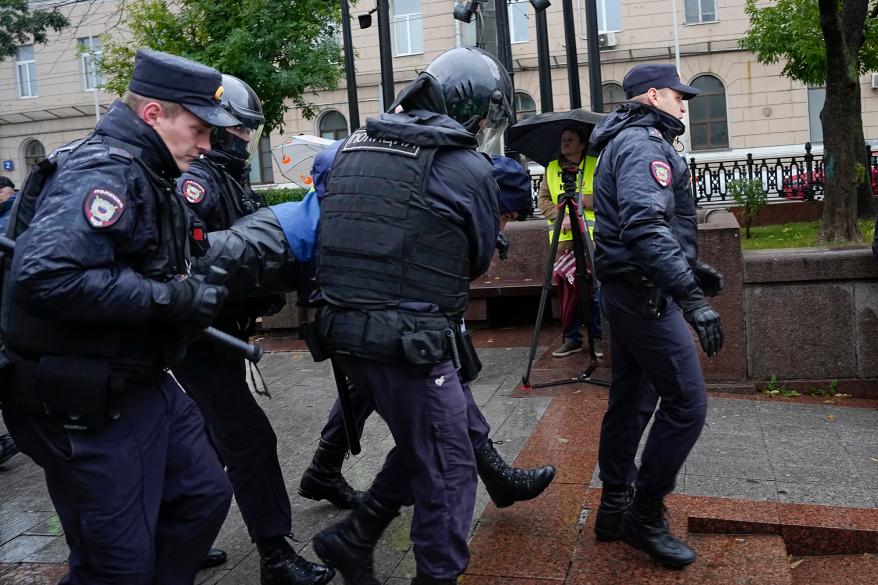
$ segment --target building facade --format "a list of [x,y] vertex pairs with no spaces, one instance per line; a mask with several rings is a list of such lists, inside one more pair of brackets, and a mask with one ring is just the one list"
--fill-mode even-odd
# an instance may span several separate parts
[[[601,53],[602,95],[606,110],[624,100],[620,82],[631,65],[643,62],[674,63],[678,46],[681,78],[704,92],[689,104],[687,149],[697,159],[742,159],[748,151],[760,156],[803,151],[804,142],[811,141],[819,153],[823,135],[819,117],[826,90],[807,86],[780,76],[781,65],[760,65],[752,54],[737,47],[748,26],[743,0],[597,0]],[[73,24],[44,46],[25,45],[0,65],[0,172],[19,184],[31,164],[60,145],[86,134],[114,98],[100,90],[101,76],[94,63],[102,48],[98,34],[126,35],[118,23],[118,1],[65,3],[58,0],[31,0],[32,7],[60,5]],[[486,37],[486,28],[475,19],[467,25],[451,17],[456,0],[389,0],[394,91],[416,77],[439,53],[456,46],[474,46]],[[264,138],[252,177],[255,183],[284,182],[268,151],[289,136],[303,133],[338,139],[348,134],[351,122],[344,79],[337,90],[318,92],[309,97],[322,111],[315,119],[304,119],[298,110],[288,111],[283,131]],[[507,5],[516,91],[515,102],[519,118],[541,111],[534,10],[528,0],[508,0]],[[382,111],[377,17],[369,28],[360,28],[356,17],[374,8],[374,0],[359,0],[351,9],[360,123]],[[546,9],[554,110],[570,109],[562,1],[556,0]],[[590,108],[584,0],[573,0],[582,107]],[[861,78],[865,137],[878,144],[878,89],[873,89],[871,74]],[[480,7],[487,20],[495,5],[489,0]],[[676,28],[672,8],[676,5]]]

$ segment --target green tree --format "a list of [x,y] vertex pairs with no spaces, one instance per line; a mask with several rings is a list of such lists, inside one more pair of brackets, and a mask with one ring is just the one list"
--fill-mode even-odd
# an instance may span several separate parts
[[742,212],[744,217],[745,231],[745,235],[747,239],[751,239],[751,228],[753,220],[758,213],[767,203],[767,195],[760,179],[748,180],[741,179],[728,182],[728,189],[734,201],[742,207]]
[[820,241],[861,241],[862,237],[856,220],[858,208],[861,214],[872,213],[869,171],[865,154],[859,76],[878,67],[878,0],[779,0],[770,6],[757,7],[755,0],[747,0],[746,12],[750,18],[750,29],[739,46],[753,52],[760,63],[776,63],[785,59],[782,75],[809,84],[826,85],[826,101],[820,115],[824,137],[824,159],[826,182],[825,201],[820,233]]
[[125,91],[131,76],[136,48],[147,47],[187,57],[242,79],[252,86],[263,102],[267,130],[282,129],[284,112],[297,107],[305,117],[313,117],[320,110],[306,99],[307,92],[334,89],[343,71],[339,45],[333,36],[340,19],[340,4],[323,0],[295,0],[284,2],[269,0],[136,0],[124,6],[123,21],[131,35],[105,36],[101,67],[108,79],[104,88],[120,95]]
[[45,44],[47,40],[46,34],[48,30],[60,31],[70,24],[68,19],[56,9],[48,10],[29,10],[27,0],[0,0],[0,60],[9,57],[16,55],[17,46],[30,43],[39,44]]

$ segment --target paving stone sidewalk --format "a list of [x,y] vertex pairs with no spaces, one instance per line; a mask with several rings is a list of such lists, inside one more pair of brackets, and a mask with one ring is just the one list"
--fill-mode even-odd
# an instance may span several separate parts
[[[707,425],[678,480],[678,494],[768,502],[878,508],[878,408],[853,408],[838,404],[813,404],[766,402],[730,397],[711,397]],[[298,547],[309,558],[316,559],[309,542],[315,533],[337,520],[341,512],[327,504],[308,501],[295,494],[299,479],[311,458],[335,393],[328,363],[315,364],[305,351],[267,353],[260,367],[273,399],[259,398],[278,435],[279,456],[293,506],[293,525]],[[39,469],[24,456],[17,456],[0,469],[0,582],[4,585],[56,583],[63,572],[67,549]],[[525,462],[529,439],[556,395],[576,401],[576,393],[587,394],[595,405],[589,426],[593,426],[606,391],[592,386],[562,387],[554,394],[523,393],[517,390],[526,365],[527,347],[490,347],[479,350],[485,368],[472,390],[492,428],[492,436],[501,454],[511,463],[521,454]],[[258,585],[258,558],[234,503],[216,545],[229,553],[227,565],[200,573],[198,583],[230,585]],[[412,509],[408,509],[389,527],[375,553],[377,578],[391,585],[407,584],[414,573],[414,561],[408,534]],[[378,416],[371,417],[364,432],[362,454],[345,462],[345,474],[355,488],[366,489],[393,443],[388,430]],[[549,449],[534,452],[541,456],[557,452],[561,460],[528,461],[532,463],[556,463],[559,467],[559,487],[568,476],[581,475],[586,485],[598,486],[594,462],[577,469],[576,460],[549,445]],[[472,528],[475,533],[489,501],[481,484]],[[517,506],[501,511],[490,508],[493,514],[509,514],[514,522]],[[581,448],[592,452],[597,446],[591,436]],[[526,506],[539,512],[540,499]],[[492,559],[474,558],[474,564],[483,565]],[[577,441],[575,435],[562,440]]]

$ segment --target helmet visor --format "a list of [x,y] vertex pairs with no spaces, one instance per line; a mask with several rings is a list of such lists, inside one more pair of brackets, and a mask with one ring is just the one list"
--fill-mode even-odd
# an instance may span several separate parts
[[495,91],[491,97],[487,113],[476,135],[479,151],[489,153],[499,153],[503,136],[512,119],[512,109],[508,101],[501,91]]

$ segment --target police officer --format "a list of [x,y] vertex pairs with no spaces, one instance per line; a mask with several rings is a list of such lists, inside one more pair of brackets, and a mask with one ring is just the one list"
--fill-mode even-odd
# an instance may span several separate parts
[[[697,221],[687,165],[674,149],[674,142],[684,131],[685,101],[697,95],[699,90],[682,84],[673,65],[637,65],[624,77],[623,86],[628,100],[596,127],[591,136],[591,148],[602,149],[594,181],[596,221],[596,272],[602,284],[601,307],[610,325],[613,380],[609,393],[609,406],[603,421],[598,452],[603,494],[594,529],[599,540],[622,539],[668,567],[681,567],[693,562],[696,554],[670,533],[663,511],[663,498],[674,489],[675,479],[703,427],[707,404],[704,379],[687,323],[697,332],[703,350],[711,357],[722,348],[723,338],[719,316],[704,299],[722,289],[722,276],[712,268],[697,261]],[[659,397],[661,402],[645,446],[639,471],[633,464],[638,443]],[[630,487],[633,482],[636,492],[632,504]]]
[[49,492],[61,521],[70,551],[67,582],[81,584],[136,584],[191,585],[199,565],[225,519],[232,495],[228,480],[206,437],[198,409],[166,371],[181,355],[190,336],[211,322],[223,302],[225,289],[188,276],[189,246],[186,209],[176,194],[174,179],[209,147],[210,126],[234,126],[239,122],[220,107],[221,77],[216,70],[173,55],[139,49],[127,94],[113,105],[89,137],[60,152],[32,173],[19,195],[8,233],[18,238],[15,254],[5,274],[2,301],[2,334],[6,358],[14,366],[13,377],[4,394],[4,420],[20,449],[44,469]]
[[468,563],[467,537],[475,500],[476,462],[468,434],[467,401],[455,368],[453,347],[468,300],[468,282],[488,270],[498,233],[497,186],[489,159],[475,148],[498,140],[511,118],[511,83],[505,70],[493,57],[477,48],[457,48],[442,54],[396,98],[403,111],[375,117],[345,141],[333,160],[321,206],[317,283],[326,305],[318,311],[317,331],[328,350],[333,354],[352,383],[388,424],[396,444],[362,502],[345,520],[319,533],[312,541],[316,552],[328,565],[338,568],[348,583],[375,585],[371,553],[381,534],[402,505],[415,504],[411,533],[417,567],[416,583],[454,583]]
[[[226,467],[234,489],[235,497],[251,538],[256,544],[260,554],[261,585],[311,585],[325,583],[332,579],[335,571],[312,563],[297,555],[284,537],[291,535],[291,506],[277,456],[277,438],[267,417],[254,398],[247,383],[244,357],[235,351],[218,347],[206,340],[197,340],[189,346],[185,360],[174,368],[174,374],[201,410],[213,443]],[[236,77],[223,75],[222,107],[240,122],[234,127],[214,128],[211,132],[211,150],[193,162],[177,181],[181,196],[211,232],[228,229],[238,220],[265,205],[249,186],[249,162],[252,149],[258,142],[263,123],[262,103],[250,86]],[[283,295],[259,293],[229,300],[214,323],[216,327],[246,341],[254,331],[256,317],[274,312],[282,306]]]
[[[468,386],[464,383],[463,388],[467,403],[468,432],[474,449],[478,473],[497,508],[507,507],[518,501],[529,500],[541,494],[553,479],[555,470],[552,466],[524,469],[510,467],[495,449],[489,437],[490,427],[475,402]],[[348,509],[358,505],[363,493],[353,489],[343,477],[341,470],[348,445],[339,404],[337,400],[321,433],[321,439],[312,461],[300,480],[299,495],[316,500],[326,499],[338,507]],[[497,246],[503,259],[509,254],[508,241],[503,233],[507,221],[526,219],[532,211],[530,178],[518,162],[506,157],[492,156],[493,173],[499,187],[500,235]],[[315,161],[313,176],[317,193],[321,195],[326,191],[325,178],[341,141],[319,155]],[[349,390],[356,429],[360,434],[373,408],[352,385]]]

